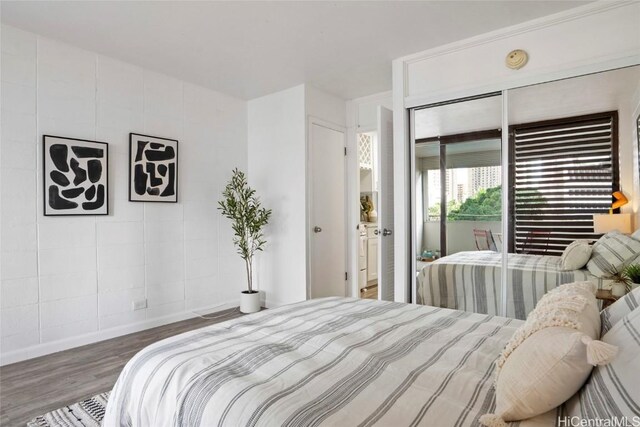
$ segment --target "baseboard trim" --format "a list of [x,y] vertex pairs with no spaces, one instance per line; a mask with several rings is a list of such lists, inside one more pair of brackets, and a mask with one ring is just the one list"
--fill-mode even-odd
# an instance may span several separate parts
[[39,344],[22,349],[0,354],[0,366],[6,365],[46,355],[113,338],[180,321],[194,318],[199,316],[199,313],[210,313],[224,310],[238,306],[237,301],[185,310],[181,312],[142,321],[130,324],[97,331],[56,341]]

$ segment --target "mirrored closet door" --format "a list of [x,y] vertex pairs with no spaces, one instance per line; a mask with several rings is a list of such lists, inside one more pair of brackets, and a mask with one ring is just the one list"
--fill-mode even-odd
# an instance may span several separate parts
[[599,288],[607,288],[613,278],[623,267],[611,264],[603,267],[603,272],[587,264],[587,259],[563,263],[560,257],[568,246],[580,240],[591,246],[605,233],[615,231],[628,234],[632,232],[632,203],[624,204],[617,208],[612,204],[619,199],[631,201],[639,197],[634,192],[634,141],[635,111],[640,103],[640,66],[636,66],[515,89],[508,91],[509,143],[509,224],[510,236],[508,240],[509,264],[506,287],[507,316],[523,319],[545,293],[562,284],[577,281],[591,281]]
[[[579,263],[563,261],[562,255],[570,244],[590,247],[608,232],[628,234],[634,231],[634,207],[640,198],[640,184],[635,182],[640,174],[636,151],[637,115],[640,110],[640,65],[615,70],[508,90],[501,93],[413,109],[411,115],[414,137],[412,141],[413,171],[413,238],[415,279],[413,301],[423,304],[524,319],[544,294],[563,284],[578,281],[591,281],[600,289],[608,289],[623,265],[602,266],[599,271],[584,259]],[[502,96],[508,108],[503,117]]]
[[[414,220],[413,240],[415,251],[415,299],[417,303],[484,313],[498,314],[500,310],[501,288],[500,270],[503,244],[501,212],[502,207],[501,146],[502,99],[500,93],[416,109],[412,114],[415,139],[413,146],[415,171],[414,184]],[[482,271],[475,266],[478,262],[487,267]]]

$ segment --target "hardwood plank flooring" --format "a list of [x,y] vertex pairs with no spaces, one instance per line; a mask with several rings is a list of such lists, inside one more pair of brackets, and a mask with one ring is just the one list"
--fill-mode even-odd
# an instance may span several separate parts
[[378,290],[377,281],[374,282],[370,283],[369,283],[367,287],[362,289],[361,288],[361,292],[360,297],[364,299],[378,299]]
[[206,315],[210,320],[199,317],[158,327],[127,335],[0,367],[0,426],[23,426],[34,417],[103,392],[111,390],[125,364],[139,351],[154,342],[185,332],[235,318],[243,315],[238,308],[234,308]]

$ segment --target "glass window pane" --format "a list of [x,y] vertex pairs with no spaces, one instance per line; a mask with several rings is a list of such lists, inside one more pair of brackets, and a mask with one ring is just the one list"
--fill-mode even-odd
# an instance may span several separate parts
[[416,175],[415,179],[416,193],[416,216],[418,220],[416,226],[416,251],[419,258],[417,265],[419,269],[424,267],[425,263],[432,259],[440,253],[441,186],[440,179],[440,148],[438,143],[423,143],[416,145]]
[[501,140],[496,138],[491,139],[457,143],[446,145],[446,203],[447,214],[446,218],[447,254],[450,255],[466,251],[490,251],[499,252],[502,246],[502,230],[501,211],[502,207],[501,180]]

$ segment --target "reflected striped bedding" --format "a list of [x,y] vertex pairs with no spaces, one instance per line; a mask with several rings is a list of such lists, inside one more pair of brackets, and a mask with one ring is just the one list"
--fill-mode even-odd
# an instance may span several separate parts
[[[418,274],[416,295],[418,304],[428,305],[496,315],[500,314],[502,253],[490,251],[469,251],[449,255],[426,265]],[[545,293],[562,284],[578,281],[590,281],[596,284],[598,288],[602,288],[605,281],[590,274],[586,269],[567,271],[560,270],[560,257],[551,256],[516,254],[508,254],[507,316],[523,320]]]
[[139,353],[126,365],[111,395],[104,422],[107,426],[477,426],[479,416],[494,409],[492,382],[494,361],[507,340],[521,323],[517,320],[424,306],[360,299],[326,298],[303,302],[265,311],[187,333],[153,344]]

